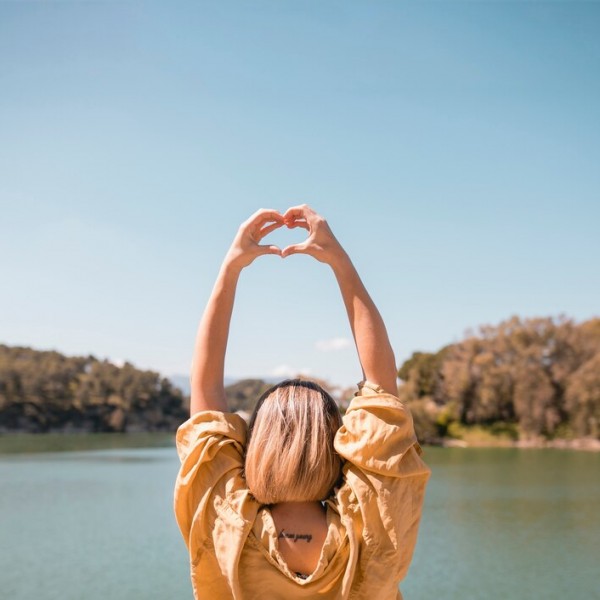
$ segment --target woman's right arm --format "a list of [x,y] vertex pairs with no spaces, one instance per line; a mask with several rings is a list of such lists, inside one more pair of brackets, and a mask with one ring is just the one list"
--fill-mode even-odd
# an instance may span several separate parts
[[198,328],[190,379],[191,385],[190,415],[203,410],[217,410],[223,412],[229,412],[224,385],[224,367],[226,350],[237,284],[241,271],[248,266],[259,256],[266,254],[281,254],[278,247],[270,245],[263,245],[259,243],[267,234],[283,225],[283,218],[276,210],[260,209],[241,225],[235,238],[225,258]]
[[283,258],[295,253],[308,254],[331,267],[338,282],[348,316],[363,372],[363,378],[381,387],[385,391],[396,396],[398,392],[397,381],[397,372],[394,355],[383,319],[361,280],[355,267],[347,254],[333,234],[325,219],[319,215],[307,205],[304,205],[288,209],[284,216],[284,221],[288,227],[302,227],[310,233],[304,243],[289,246],[282,251]]

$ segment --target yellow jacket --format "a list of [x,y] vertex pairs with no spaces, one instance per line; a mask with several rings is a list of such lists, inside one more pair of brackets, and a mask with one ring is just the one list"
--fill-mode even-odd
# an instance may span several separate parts
[[289,569],[278,551],[277,534],[269,508],[257,502],[250,493],[242,474],[247,425],[239,415],[214,411],[200,411],[179,427],[176,438],[181,467],[176,481],[174,503],[176,518],[189,551],[193,592],[196,600],[288,600],[297,598],[395,600],[402,598],[398,585],[407,572],[416,542],[426,484],[431,472],[421,458],[409,410],[396,396],[363,387],[352,400],[335,439],[335,450],[345,459],[342,483],[326,501],[328,532],[317,567],[308,578],[302,579]]

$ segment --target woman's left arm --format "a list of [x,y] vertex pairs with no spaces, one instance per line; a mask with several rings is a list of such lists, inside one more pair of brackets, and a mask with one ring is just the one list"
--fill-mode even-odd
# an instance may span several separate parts
[[266,254],[282,254],[277,246],[259,244],[263,237],[284,224],[283,216],[275,210],[261,209],[241,225],[235,238],[224,260],[198,328],[190,378],[191,388],[190,416],[202,410],[214,410],[229,412],[224,387],[224,363],[231,318],[237,285],[241,271],[248,266],[259,256]]

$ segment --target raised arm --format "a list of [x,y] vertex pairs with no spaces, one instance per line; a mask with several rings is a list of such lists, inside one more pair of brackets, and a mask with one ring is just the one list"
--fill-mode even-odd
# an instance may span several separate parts
[[348,316],[363,372],[363,378],[382,387],[387,392],[397,396],[397,372],[394,355],[382,317],[366,289],[349,257],[333,234],[326,220],[305,204],[288,210],[284,216],[285,224],[289,227],[301,227],[309,231],[309,237],[303,243],[289,246],[282,251],[283,258],[295,253],[308,254],[331,267],[338,282]]
[[202,410],[218,410],[226,413],[228,409],[224,387],[224,364],[230,324],[238,280],[242,269],[248,266],[259,256],[265,254],[282,254],[277,246],[259,244],[263,237],[284,224],[282,215],[275,210],[261,209],[241,225],[235,238],[223,262],[198,328],[190,378],[191,388],[190,415]]

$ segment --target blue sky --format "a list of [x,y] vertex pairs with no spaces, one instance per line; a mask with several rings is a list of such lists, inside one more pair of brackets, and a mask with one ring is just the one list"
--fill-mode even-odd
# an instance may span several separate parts
[[[466,329],[520,315],[526,317],[565,314],[579,321],[599,315],[600,201],[600,4],[593,2],[230,2],[188,3],[166,2],[28,2],[0,3],[0,342],[123,360],[170,375],[188,372],[196,327],[221,261],[240,223],[261,206],[280,210],[305,201],[323,214],[349,252],[386,321],[399,364],[415,350],[433,350],[462,338]],[[300,371],[344,385],[361,378],[339,292],[328,268],[302,255],[283,260],[269,255],[243,273],[236,302],[226,366],[228,376],[283,376]],[[304,231],[273,233],[272,242],[283,245],[302,239]]]

